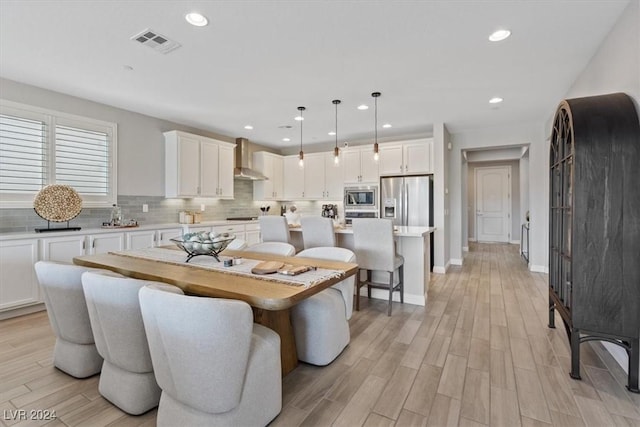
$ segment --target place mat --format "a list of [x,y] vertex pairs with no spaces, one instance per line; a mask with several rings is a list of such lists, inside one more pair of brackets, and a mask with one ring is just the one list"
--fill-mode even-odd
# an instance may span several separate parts
[[256,279],[284,284],[294,286],[301,286],[310,287],[329,279],[344,277],[344,271],[317,268],[295,276],[291,276],[278,273],[263,275],[252,274],[251,269],[264,261],[258,260],[242,258],[242,264],[235,265],[228,267],[223,266],[224,259],[231,259],[231,257],[219,256],[222,261],[218,262],[212,256],[197,256],[191,259],[189,263],[185,263],[186,255],[183,251],[179,251],[172,248],[147,248],[141,249],[112,252],[109,254],[142,259],[188,267],[211,270],[227,274],[249,277]]

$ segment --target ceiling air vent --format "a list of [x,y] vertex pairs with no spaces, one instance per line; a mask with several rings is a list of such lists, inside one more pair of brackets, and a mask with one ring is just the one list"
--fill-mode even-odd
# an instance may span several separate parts
[[164,54],[166,54],[176,49],[181,46],[178,42],[171,40],[164,36],[150,29],[146,29],[141,32],[131,37],[131,39],[153,49],[154,50]]

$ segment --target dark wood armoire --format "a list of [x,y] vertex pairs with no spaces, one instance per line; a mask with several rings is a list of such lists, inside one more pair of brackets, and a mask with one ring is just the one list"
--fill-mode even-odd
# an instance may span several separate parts
[[628,389],[640,393],[638,387],[640,316],[640,124],[633,100],[627,94],[615,93],[604,95],[563,100],[560,104],[555,115],[550,143],[549,282],[549,326],[554,327],[554,311],[558,311],[567,330],[571,349],[571,378],[580,379],[580,343],[593,340],[607,341],[622,346],[629,356]]

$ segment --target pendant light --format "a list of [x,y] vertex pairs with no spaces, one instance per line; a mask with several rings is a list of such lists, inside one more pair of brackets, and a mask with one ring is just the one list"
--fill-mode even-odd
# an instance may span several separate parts
[[377,140],[377,98],[381,96],[381,92],[374,92],[370,96],[374,97],[375,107],[374,112],[375,110],[375,129],[374,152],[374,160],[377,162],[379,159],[379,148]]
[[336,99],[331,102],[335,105],[335,137],[334,158],[334,165],[337,166],[339,165],[339,154],[340,154],[338,146],[338,106],[341,102],[342,101]]
[[299,163],[298,163],[300,168],[304,168],[304,154],[302,149],[303,129],[303,123],[304,119],[303,117],[303,113],[306,109],[305,107],[301,106],[297,108],[300,112],[299,116],[300,126],[300,146],[299,159]]

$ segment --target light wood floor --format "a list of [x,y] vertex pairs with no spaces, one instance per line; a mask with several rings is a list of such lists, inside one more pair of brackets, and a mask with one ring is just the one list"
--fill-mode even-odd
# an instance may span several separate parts
[[[394,304],[392,317],[386,317],[386,302],[361,299],[361,309],[351,320],[351,343],[341,356],[328,367],[320,368],[303,364],[283,379],[283,410],[272,426],[418,426],[422,425],[497,426],[640,426],[640,396],[625,391],[626,375],[599,344],[582,346],[582,382],[569,379],[569,352],[564,328],[547,329],[546,275],[528,272],[513,245],[473,245],[463,267],[453,268],[449,274],[433,276],[427,307]],[[155,410],[136,418],[128,416],[100,397],[97,388],[98,377],[78,381],[54,369],[50,361],[54,339],[45,313],[39,313],[0,322],[0,425],[43,425],[130,426],[155,424]],[[20,421],[5,419],[15,409],[55,409],[57,417],[55,421]]]

